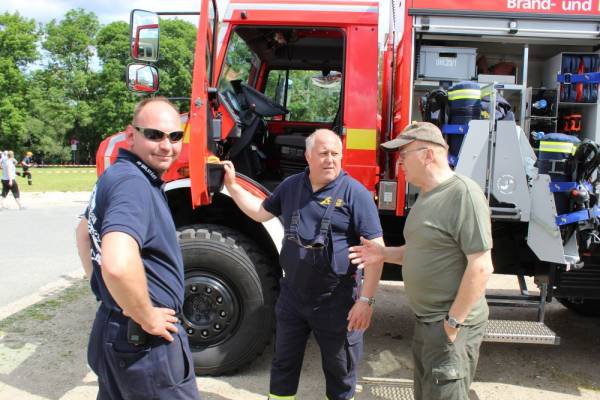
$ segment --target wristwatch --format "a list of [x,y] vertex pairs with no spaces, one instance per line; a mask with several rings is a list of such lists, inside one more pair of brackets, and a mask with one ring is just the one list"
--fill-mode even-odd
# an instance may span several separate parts
[[373,297],[360,296],[358,299],[359,301],[367,303],[370,307],[371,306],[375,303],[375,298]]
[[450,327],[456,329],[457,329],[463,326],[463,324],[459,323],[457,319],[448,315],[446,315],[445,319]]

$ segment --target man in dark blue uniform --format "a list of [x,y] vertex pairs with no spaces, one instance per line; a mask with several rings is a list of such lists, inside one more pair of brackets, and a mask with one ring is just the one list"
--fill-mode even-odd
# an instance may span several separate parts
[[32,185],[32,175],[30,171],[29,170],[32,166],[33,163],[32,152],[28,151],[25,156],[21,162],[22,170],[22,177],[28,179],[28,185]]
[[187,337],[177,318],[182,309],[184,291],[183,282],[183,265],[174,225],[162,187],[163,183],[160,177],[180,154],[183,136],[177,111],[167,99],[158,97],[144,100],[136,108],[132,124],[127,131],[130,151],[121,149],[116,163],[100,177],[94,189],[85,215],[77,229],[78,250],[94,293],[101,302],[91,332],[88,350],[88,362],[98,377],[100,400],[140,400],[144,399],[195,400],[199,399]]
[[348,259],[348,248],[359,243],[361,236],[383,244],[382,231],[377,210],[371,194],[358,182],[341,170],[342,146],[340,138],[333,131],[320,129],[307,138],[305,155],[308,163],[306,171],[288,178],[279,185],[271,196],[263,201],[236,184],[234,165],[228,161],[223,162],[226,171],[225,184],[230,194],[242,211],[258,222],[264,222],[276,216],[282,216],[285,230],[280,257],[284,275],[281,281],[281,291],[276,306],[276,330],[275,353],[272,363],[269,399],[295,400],[306,343],[309,335],[313,331],[321,352],[326,384],[326,395],[329,400],[348,400],[354,397],[356,382],[356,368],[362,354],[363,331],[369,327],[375,294],[383,265],[366,271],[363,283],[361,275]]

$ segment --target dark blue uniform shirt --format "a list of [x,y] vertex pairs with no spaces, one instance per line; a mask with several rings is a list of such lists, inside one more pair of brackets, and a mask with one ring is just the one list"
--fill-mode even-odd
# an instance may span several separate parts
[[[276,216],[283,216],[285,230],[289,228],[294,207],[299,196],[300,219],[298,229],[301,238],[312,239],[318,235],[321,221],[329,202],[335,201],[335,208],[331,218],[331,236],[335,260],[332,264],[337,274],[342,275],[355,272],[355,268],[348,259],[348,247],[360,244],[360,236],[370,239],[381,237],[383,234],[377,209],[370,192],[360,183],[342,171],[336,179],[314,193],[309,178],[309,171],[307,167],[304,172],[289,177],[283,181],[263,203],[264,209]],[[337,193],[336,199],[332,199],[333,192],[344,176],[349,181],[344,191]],[[285,257],[285,253],[280,256]]]
[[180,250],[176,237],[176,231],[159,175],[132,153],[120,148],[117,162],[100,177],[93,191],[86,214],[89,232],[92,240],[92,248],[93,274],[91,283],[92,289],[98,298],[109,308],[120,310],[107,289],[101,274],[101,237],[110,232],[122,232],[131,236],[138,244],[147,279],[150,298],[155,306],[167,307],[181,312],[184,292],[183,283],[183,264]]

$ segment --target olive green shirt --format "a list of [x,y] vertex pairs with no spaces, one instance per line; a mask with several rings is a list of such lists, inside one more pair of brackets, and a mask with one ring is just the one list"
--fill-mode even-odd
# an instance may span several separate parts
[[[405,225],[404,232],[406,247],[403,264],[403,275],[406,293],[411,307],[419,319],[425,322],[437,321],[445,318],[456,296],[467,265],[466,256],[492,249],[490,212],[488,203],[480,187],[469,178],[456,174],[428,192],[421,193],[410,212]],[[476,303],[465,321],[465,325],[473,325],[487,320],[489,311],[483,295],[480,300]]]

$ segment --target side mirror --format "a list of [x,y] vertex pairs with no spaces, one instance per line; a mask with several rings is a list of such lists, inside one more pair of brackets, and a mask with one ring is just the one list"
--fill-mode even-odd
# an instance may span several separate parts
[[131,54],[132,58],[138,61],[155,62],[159,59],[159,18],[157,14],[152,12],[136,9],[131,12],[130,22],[131,32],[130,30],[131,50]]
[[143,64],[129,64],[126,73],[126,80],[127,86],[130,91],[145,93],[153,93],[157,91],[159,87],[159,77],[158,70],[154,66]]

